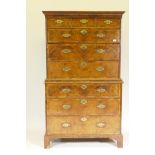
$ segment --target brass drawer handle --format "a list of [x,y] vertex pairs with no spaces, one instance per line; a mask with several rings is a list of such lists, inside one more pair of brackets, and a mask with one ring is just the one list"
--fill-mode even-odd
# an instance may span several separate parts
[[96,49],[96,52],[100,54],[104,54],[105,52],[105,50],[103,49]]
[[100,72],[104,71],[104,67],[100,66],[96,68],[96,71]]
[[58,24],[62,24],[64,21],[60,19],[58,19],[54,21]]
[[103,109],[107,106],[103,104],[102,104],[98,104],[96,107],[100,109]]
[[100,38],[104,38],[106,35],[105,34],[100,32],[101,33],[97,33],[97,37]]
[[88,19],[82,19],[81,18],[80,23],[84,24],[88,23]]
[[66,66],[67,67],[63,67],[63,71],[66,72],[70,71],[72,69],[70,67]]
[[69,49],[63,49],[62,52],[66,54],[69,53],[73,52]]
[[104,128],[106,126],[105,122],[100,122],[95,125],[100,128]]
[[84,61],[80,63],[80,67],[83,68],[85,68],[87,66],[87,62]]
[[79,119],[83,122],[86,122],[88,120],[87,117],[82,117]]
[[62,89],[63,94],[64,93],[68,93],[71,92],[71,89],[69,88],[66,88]]
[[62,127],[65,128],[67,128],[71,126],[71,124],[69,123],[62,123]]
[[84,29],[79,32],[83,35],[85,35],[89,32],[88,31]]
[[71,108],[71,105],[67,104],[65,104],[61,107],[63,107],[63,109],[67,110]]
[[106,89],[101,87],[99,89],[98,87],[96,91],[102,93],[106,91]]
[[109,25],[110,24],[112,23],[112,20],[104,20],[104,23]]
[[65,33],[61,35],[65,38],[67,38],[71,37],[71,34],[67,33]]
[[81,99],[80,101],[81,102],[79,103],[84,105],[88,103],[89,102],[85,99]]
[[83,50],[86,50],[87,49],[87,45],[83,44],[79,47]]
[[87,85],[84,84],[80,86],[82,90],[83,88],[83,90],[87,89]]

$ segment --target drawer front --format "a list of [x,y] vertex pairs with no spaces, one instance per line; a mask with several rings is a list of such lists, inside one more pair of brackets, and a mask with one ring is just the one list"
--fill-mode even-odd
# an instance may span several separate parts
[[71,27],[71,21],[72,19],[68,17],[65,18],[61,17],[55,17],[51,18],[48,18],[47,21],[47,27],[50,28],[58,27],[59,28],[67,27]]
[[95,27],[96,23],[95,22],[95,18],[83,17],[79,17],[81,18],[73,18],[72,21],[72,25],[71,23],[72,27]]
[[55,17],[49,18],[47,20],[47,28],[60,28],[67,27],[65,28],[70,27],[94,27],[111,28],[120,28],[120,20],[118,19],[114,19],[98,18],[91,18],[87,16],[77,17],[72,18],[70,17],[63,17],[57,16],[59,17]]
[[119,134],[120,132],[120,117],[118,116],[79,116],[48,116],[47,119],[47,133],[48,135],[55,134],[94,134]]
[[84,97],[120,97],[120,88],[121,84],[117,84],[113,83],[112,84],[98,83],[86,84],[88,83],[67,83],[63,82],[65,83],[50,83],[46,84],[46,96],[49,98],[57,98],[74,97],[72,98],[81,97],[81,98]]
[[91,61],[94,60],[94,61],[111,60],[119,60],[119,44],[48,44],[48,60],[83,60],[83,59]]
[[120,28],[121,23],[120,19],[107,19],[97,18],[96,21],[96,27],[110,28]]
[[120,114],[120,99],[92,99],[82,98],[80,99],[48,99],[47,102],[47,107],[46,105],[47,111],[47,115],[113,115]]
[[88,42],[105,43],[119,43],[120,39],[120,31],[116,29],[117,30],[110,30],[98,29],[84,28],[82,29],[49,29],[48,32],[48,41],[49,43],[56,42]]
[[84,61],[70,62],[65,62],[67,61],[61,62],[63,61],[59,62],[49,61],[48,64],[48,78],[78,78],[76,77],[81,78],[118,78],[119,74],[119,62],[117,61],[106,61],[88,62]]

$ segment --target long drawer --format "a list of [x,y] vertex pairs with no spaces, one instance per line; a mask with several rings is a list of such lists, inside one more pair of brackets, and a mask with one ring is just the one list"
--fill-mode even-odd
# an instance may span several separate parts
[[47,28],[56,28],[73,27],[95,27],[112,28],[120,28],[120,19],[113,19],[107,18],[109,19],[103,18],[97,18],[95,19],[94,17],[92,18],[88,16],[80,17],[80,18],[75,16],[75,17],[72,18],[63,16],[54,16],[49,18],[48,17],[47,24]]
[[120,114],[120,99],[91,99],[87,98],[75,99],[71,99],[65,98],[63,99],[47,99],[46,108],[47,115],[115,115]]
[[57,134],[96,134],[119,134],[120,132],[120,117],[118,116],[87,116],[83,115],[85,116],[47,116],[47,133],[48,135]]
[[70,97],[74,98],[78,97],[82,98],[83,97],[103,97],[120,97],[121,89],[121,84],[117,83],[101,83],[103,82],[97,83],[88,83],[82,82],[84,83],[78,83],[74,82],[72,83],[68,83],[64,81],[63,83],[46,83],[46,97],[49,98],[56,98],[60,97],[61,98]]
[[83,60],[83,59],[91,61],[93,60],[94,61],[111,60],[119,60],[119,56],[120,50],[119,44],[48,44],[48,60]]
[[47,38],[49,43],[56,42],[77,42],[75,43],[83,42],[94,43],[92,42],[99,43],[119,43],[120,41],[120,30],[116,29],[110,30],[90,28],[86,28],[82,29],[49,29],[47,32]]
[[118,78],[119,76],[119,61],[90,61],[92,62],[84,61],[48,61],[48,78],[86,78],[110,78]]

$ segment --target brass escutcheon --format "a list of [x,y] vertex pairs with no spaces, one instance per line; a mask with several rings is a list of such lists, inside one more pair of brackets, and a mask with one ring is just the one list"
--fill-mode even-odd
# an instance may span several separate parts
[[71,34],[67,33],[65,33],[61,35],[65,38],[67,38],[71,37]]
[[96,49],[96,52],[100,54],[104,54],[105,52],[105,50],[103,49]]
[[104,71],[104,67],[100,66],[96,68],[96,71],[100,72]]
[[106,35],[105,34],[100,32],[101,33],[97,33],[97,37],[100,38],[104,38]]
[[69,104],[65,104],[61,107],[63,107],[63,109],[67,110],[71,108],[71,105]]
[[54,21],[58,24],[62,24],[64,21],[60,19],[58,19]]
[[111,24],[112,22],[112,20],[104,20],[104,23],[107,24]]
[[85,68],[87,66],[87,62],[84,61],[80,63],[80,67],[83,68]]
[[63,93],[67,93],[71,92],[71,89],[69,88],[63,88],[62,91]]
[[62,52],[66,54],[69,53],[73,52],[69,49],[63,49]]
[[79,21],[83,24],[84,24],[88,23],[88,19],[82,19]]
[[100,122],[96,124],[97,127],[101,128],[105,127],[105,122]]
[[69,123],[62,123],[62,127],[65,128],[67,128],[71,126],[71,124]]
[[63,67],[63,71],[66,72],[70,71],[72,69],[70,67],[66,66],[67,67]]
[[83,35],[85,35],[89,32],[85,29],[83,29],[79,32]]
[[81,119],[79,119],[83,122],[86,122],[88,120],[87,117],[81,117]]
[[85,90],[87,87],[88,86],[84,84],[80,86],[81,88],[81,89]]
[[79,47],[83,50],[86,50],[87,49],[87,45],[83,44]]
[[96,91],[102,93],[106,91],[107,90],[103,87],[99,87],[99,89],[98,87]]
[[104,109],[106,106],[105,105],[101,103],[100,105],[99,103],[96,107],[100,109]]
[[89,102],[85,99],[81,99],[80,102],[80,104],[84,104],[83,105],[88,103]]

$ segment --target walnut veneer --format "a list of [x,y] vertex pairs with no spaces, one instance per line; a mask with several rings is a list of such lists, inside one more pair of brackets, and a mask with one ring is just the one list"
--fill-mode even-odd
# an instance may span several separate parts
[[46,131],[44,139],[44,147],[47,148],[50,142],[58,138],[108,138],[116,140],[118,148],[123,146],[123,137],[121,133],[122,88],[122,82],[120,78],[120,67],[121,45],[121,20],[123,11],[96,12],[74,11],[43,11],[46,21],[46,54],[47,78],[45,82],[46,102]]

